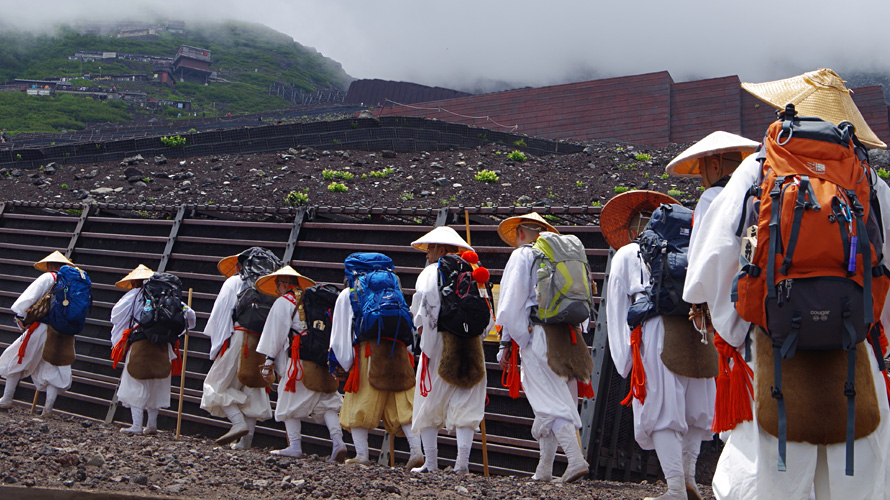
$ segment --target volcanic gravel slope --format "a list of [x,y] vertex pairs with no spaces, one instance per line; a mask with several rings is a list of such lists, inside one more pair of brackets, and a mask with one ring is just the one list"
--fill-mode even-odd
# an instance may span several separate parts
[[[29,415],[26,409],[17,407],[0,413],[0,494],[5,498],[3,486],[53,488],[142,494],[199,500],[222,499],[361,498],[504,499],[638,499],[663,493],[666,487],[663,483],[639,484],[584,480],[567,485],[534,482],[526,478],[495,476],[487,478],[480,475],[457,476],[446,469],[435,474],[411,474],[398,467],[337,465],[315,455],[300,459],[271,456],[266,449],[237,451],[217,446],[210,439],[199,436],[184,436],[175,441],[172,432],[163,431],[154,436],[131,436],[120,433],[118,426],[61,414],[45,419]],[[706,498],[712,498],[709,487],[701,486]]]
[[[688,204],[693,204],[701,192],[699,179],[669,177],[664,173],[667,163],[689,145],[671,145],[661,148],[609,142],[592,142],[580,153],[539,157],[526,155],[525,162],[509,158],[516,148],[492,143],[475,149],[408,153],[324,150],[298,148],[274,153],[196,157],[173,161],[162,157],[121,157],[121,162],[69,165],[54,163],[35,169],[0,168],[0,200],[121,203],[158,205],[205,204],[279,207],[288,205],[288,194],[293,205],[440,208],[444,206],[579,206],[603,204],[618,192],[628,189],[650,189],[668,193]],[[874,168],[889,168],[890,158],[885,150],[871,153]]]

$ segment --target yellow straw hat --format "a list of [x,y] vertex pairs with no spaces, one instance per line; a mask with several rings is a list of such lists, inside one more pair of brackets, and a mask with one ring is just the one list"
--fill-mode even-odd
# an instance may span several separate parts
[[794,104],[796,110],[800,116],[813,116],[837,124],[846,120],[854,125],[856,135],[863,144],[875,148],[886,149],[886,145],[868,125],[851,97],[851,91],[846,88],[844,82],[838,74],[829,69],[823,68],[787,79],[761,83],[741,83],[742,88],[761,100],[782,111],[788,103]]
[[280,269],[272,273],[258,279],[255,286],[262,293],[273,296],[278,297],[276,278],[280,276],[297,277],[300,289],[304,290],[317,284],[313,280],[302,275],[295,270],[290,266],[285,266]]
[[670,162],[664,170],[670,175],[682,177],[702,177],[702,160],[708,156],[739,152],[743,159],[755,151],[760,144],[756,142],[734,134],[722,131],[715,131],[684,151]]
[[500,223],[497,230],[498,234],[502,240],[511,246],[516,247],[516,230],[519,225],[527,223],[535,223],[542,226],[547,231],[559,234],[559,232],[537,212],[529,212],[531,213],[511,217],[504,220]]
[[465,250],[474,251],[472,247],[452,228],[447,226],[441,226],[435,228],[410,244],[415,248],[425,252],[428,250],[429,245],[451,245]]
[[227,278],[232,276],[237,273],[238,257],[241,253],[229,256],[227,256],[220,260],[217,266],[218,270],[221,274]]
[[150,268],[140,263],[136,268],[123,278],[116,283],[116,287],[128,290],[132,289],[136,284],[136,282],[143,281],[151,278],[154,273]]
[[54,251],[43,259],[35,263],[34,266],[37,270],[44,272],[48,272],[47,264],[52,263],[57,263],[65,265],[69,265],[74,266],[74,264],[62,254],[58,251]]
[[601,233],[612,248],[619,249],[632,241],[628,233],[633,217],[640,212],[652,212],[662,204],[680,204],[677,200],[665,194],[656,191],[634,190],[617,195],[610,199],[602,209],[600,215],[600,225]]

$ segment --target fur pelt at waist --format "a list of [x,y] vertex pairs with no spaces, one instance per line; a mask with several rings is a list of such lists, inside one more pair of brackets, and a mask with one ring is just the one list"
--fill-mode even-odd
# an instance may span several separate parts
[[247,387],[256,388],[264,388],[270,386],[262,376],[261,367],[265,362],[265,356],[255,351],[261,337],[244,331],[244,346],[239,358],[239,364],[237,376],[240,383]]
[[573,336],[569,325],[556,324],[554,325],[542,325],[545,333],[547,348],[547,357],[548,365],[555,374],[571,379],[575,379],[585,383],[589,381],[594,368],[593,360],[581,333],[580,329],[576,329],[574,336],[576,343],[572,342]]
[[365,359],[370,362],[369,371],[369,383],[377,390],[396,392],[407,390],[415,385],[414,370],[409,353],[401,343],[397,343],[393,349],[393,341],[386,339],[381,339],[378,346],[377,341],[364,341],[359,351],[364,353],[365,345],[371,346],[371,357]]
[[339,387],[339,383],[335,377],[329,372],[328,367],[308,360],[300,360],[303,368],[303,385],[308,389],[315,392],[326,393],[332,393],[337,391]]
[[437,372],[441,379],[450,384],[460,388],[471,388],[483,380],[486,374],[481,335],[469,338],[458,336],[446,331],[438,332],[442,337],[443,345],[442,354],[437,367]]
[[[821,444],[843,443],[846,439],[846,413],[847,399],[844,393],[844,385],[847,379],[847,356],[844,350],[818,351],[804,351],[798,350],[791,359],[782,361],[782,390],[786,407],[787,441]],[[769,434],[777,436],[778,421],[777,402],[771,395],[771,388],[774,384],[774,353],[771,340],[758,328],[752,332],[755,349],[755,407],[759,425]],[[866,341],[857,344],[855,379],[855,438],[859,439],[874,432],[880,421],[880,416],[869,357],[874,355]]]
[[126,366],[127,371],[133,378],[138,380],[161,379],[170,377],[171,371],[171,366],[167,343],[159,344],[152,343],[147,339],[142,339],[132,343],[129,357]]
[[694,327],[687,317],[675,316],[662,316],[664,331],[663,349],[661,355],[661,359],[667,369],[678,375],[693,378],[713,378],[718,375],[719,367],[719,359],[717,351],[714,345],[714,335],[711,331],[706,334],[707,344],[702,343],[702,336]]
[[75,350],[74,348],[75,336],[63,335],[54,330],[51,326],[47,325],[46,337],[42,353],[42,359],[51,364],[57,366],[67,366],[72,364],[75,360]]

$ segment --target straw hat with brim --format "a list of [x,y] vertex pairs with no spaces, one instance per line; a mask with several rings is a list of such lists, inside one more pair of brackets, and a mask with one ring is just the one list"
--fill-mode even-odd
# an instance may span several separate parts
[[298,278],[300,288],[304,290],[315,285],[314,281],[302,275],[288,265],[272,273],[262,277],[257,280],[255,285],[258,290],[265,294],[278,297],[276,278],[281,277],[294,277]]
[[600,212],[600,226],[601,232],[608,243],[613,248],[618,249],[631,242],[628,232],[632,221],[635,215],[640,212],[651,212],[663,204],[680,204],[677,200],[665,194],[656,191],[634,190],[617,195],[607,202]]
[[53,263],[57,263],[63,265],[69,265],[73,266],[74,264],[62,254],[58,251],[54,251],[43,259],[34,264],[35,268],[43,272],[47,272],[48,270],[47,264]]
[[778,109],[784,109],[787,103],[794,104],[796,110],[800,116],[814,116],[833,123],[837,125],[845,120],[855,126],[855,133],[861,142],[870,147],[883,149],[887,147],[867,124],[853,100],[841,77],[831,69],[821,68],[821,69],[783,80],[761,83],[741,83],[742,88],[761,100]]
[[236,255],[227,256],[220,260],[217,266],[219,272],[224,276],[228,278],[232,276],[237,273],[238,257],[241,254],[234,254]]
[[122,279],[117,282],[116,287],[128,290],[132,289],[139,282],[151,278],[154,273],[151,269],[144,265],[141,264]]
[[516,231],[518,226],[524,224],[535,223],[544,227],[544,231],[547,231],[559,234],[559,232],[537,212],[532,212],[527,214],[511,217],[506,219],[500,223],[497,230],[498,234],[502,240],[511,246],[516,247]]
[[441,226],[435,228],[420,238],[411,243],[413,247],[424,252],[428,251],[430,245],[452,245],[464,250],[475,251],[453,228],[445,226]]
[[666,168],[666,173],[674,176],[685,177],[700,177],[702,173],[702,160],[710,156],[736,152],[741,153],[743,159],[756,150],[759,144],[756,142],[734,134],[722,131],[715,131],[684,151],[670,162]]

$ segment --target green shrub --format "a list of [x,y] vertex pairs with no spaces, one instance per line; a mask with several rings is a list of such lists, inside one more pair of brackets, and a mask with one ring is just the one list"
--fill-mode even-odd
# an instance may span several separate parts
[[186,142],[186,138],[176,135],[174,136],[165,136],[160,138],[161,142],[166,147],[181,147],[185,146]]
[[517,147],[527,147],[527,143],[523,140],[525,139],[520,139],[518,140],[513,142],[513,145]]
[[324,169],[322,173],[323,179],[326,180],[340,179],[347,180],[351,180],[354,178],[354,174],[350,173],[351,172],[332,170],[328,169]]
[[414,199],[414,194],[410,192],[403,192],[400,196],[400,200],[405,201],[409,201]]
[[648,154],[644,153],[640,153],[635,155],[635,159],[639,161],[649,161],[652,157]]
[[658,176],[663,180],[665,180],[669,178],[669,174],[665,173]]
[[377,178],[385,178],[386,176],[394,171],[392,168],[387,167],[387,168],[377,171],[371,171],[369,175],[372,177]]
[[522,162],[526,161],[527,158],[525,154],[520,151],[515,151],[515,150],[510,153],[507,156],[508,159],[513,161]]
[[888,179],[889,176],[890,178],[890,171],[887,170],[883,168],[879,168],[877,171],[877,175],[881,178],[884,179]]
[[22,161],[22,155],[20,154],[16,154],[16,161]]
[[581,180],[575,182],[577,188],[583,188],[583,181],[579,181]]
[[488,183],[496,182],[499,180],[499,176],[493,171],[485,169],[478,171],[475,175],[476,180]]
[[670,196],[675,198],[683,196],[686,192],[677,189],[671,188],[673,189],[668,190],[667,194]]
[[593,201],[591,204],[591,206],[596,207],[601,207],[602,205],[602,203],[601,202],[597,200],[598,201]]
[[195,128],[190,128],[188,131],[188,133],[195,133],[197,132]]
[[307,204],[309,200],[308,194],[302,192],[294,191],[290,191],[285,198],[285,203],[290,206],[299,206]]
[[620,194],[628,191],[629,189],[629,187],[623,186],[616,186],[615,188],[614,186],[614,191],[616,194]]
[[341,183],[335,181],[330,183],[327,187],[328,191],[333,192],[344,192],[348,191],[348,187],[345,185]]
[[64,183],[60,185],[61,189],[66,190],[68,189],[68,185]]

